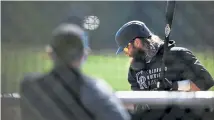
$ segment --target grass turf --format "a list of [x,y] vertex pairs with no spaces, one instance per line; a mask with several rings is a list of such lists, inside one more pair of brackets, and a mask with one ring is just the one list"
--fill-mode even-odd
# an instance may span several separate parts
[[[21,49],[18,50],[14,48],[15,49],[2,49],[2,65],[1,63],[2,71],[2,92],[15,92],[19,91],[19,83],[25,73],[38,71],[36,72],[48,72],[52,65],[50,61],[45,54],[45,53],[39,51],[43,51],[43,49],[34,49],[26,50],[28,49],[19,50]],[[94,55],[91,55],[83,67],[83,72],[89,75],[106,80],[114,89],[115,90],[129,90],[130,88],[127,79],[128,65],[129,59],[123,55],[117,56],[113,54],[98,54]],[[196,53],[196,55],[204,66],[205,66],[210,73],[214,76],[214,54],[210,52],[206,52],[206,54],[202,53]]]

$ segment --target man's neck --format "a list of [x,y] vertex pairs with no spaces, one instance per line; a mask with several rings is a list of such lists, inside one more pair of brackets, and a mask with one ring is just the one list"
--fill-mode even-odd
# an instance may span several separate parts
[[80,68],[79,64],[75,63],[65,64],[67,63],[57,62],[59,63],[54,63],[54,68],[63,67],[63,66],[66,67],[78,69],[80,69]]

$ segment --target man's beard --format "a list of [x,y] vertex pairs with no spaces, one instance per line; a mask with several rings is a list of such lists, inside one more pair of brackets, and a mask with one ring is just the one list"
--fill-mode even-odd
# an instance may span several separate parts
[[131,57],[133,57],[133,62],[132,60],[131,68],[138,71],[139,70],[143,70],[141,69],[146,70],[147,68],[147,67],[145,63],[150,63],[152,59],[157,53],[159,49],[161,44],[144,44],[143,47],[144,45],[143,49],[135,48],[137,47],[133,46],[133,50],[131,54]]
[[133,46],[133,50],[131,55],[129,56],[133,58],[133,60],[131,66],[132,69],[138,71],[139,70],[147,68],[146,67],[144,63],[146,63],[145,59],[146,53],[141,49],[134,47]]
[[136,60],[147,62],[150,62],[151,60],[156,54],[159,48],[159,46],[148,45],[143,47],[145,48],[143,49],[136,48],[134,45],[133,48],[132,57]]
[[132,57],[136,60],[145,60],[146,52],[144,50],[134,47],[133,46],[133,51],[131,57]]

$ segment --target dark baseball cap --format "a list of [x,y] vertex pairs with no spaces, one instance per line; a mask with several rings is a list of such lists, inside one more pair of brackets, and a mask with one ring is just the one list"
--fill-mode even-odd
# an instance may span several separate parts
[[118,54],[123,51],[123,49],[127,46],[130,41],[136,38],[147,38],[151,37],[152,33],[151,32],[145,24],[146,23],[144,23],[140,21],[134,20],[136,21],[132,21],[128,22],[121,27],[117,32],[115,38],[115,40],[119,48],[118,49],[116,53],[117,54]]
[[58,55],[62,58],[66,58],[68,56],[71,58],[72,55],[74,60],[76,56],[78,53],[80,58],[83,53],[85,48],[86,50],[89,46],[88,45],[88,37],[85,31],[79,26],[75,24],[69,23],[62,23],[64,24],[60,24],[56,29],[54,29],[53,33],[53,37],[51,41],[50,40],[50,45],[54,50],[57,54]]

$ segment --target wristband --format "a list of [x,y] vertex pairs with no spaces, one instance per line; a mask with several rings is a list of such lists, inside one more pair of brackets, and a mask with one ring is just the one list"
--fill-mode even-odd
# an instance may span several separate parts
[[190,84],[190,80],[184,80],[176,82],[178,83],[178,90],[185,91],[186,91],[190,90],[191,86]]

